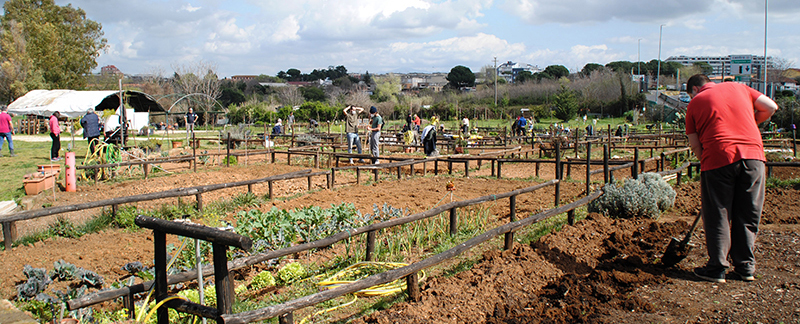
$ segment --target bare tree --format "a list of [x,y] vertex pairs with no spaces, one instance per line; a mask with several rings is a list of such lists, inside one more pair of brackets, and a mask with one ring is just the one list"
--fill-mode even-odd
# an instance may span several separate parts
[[[202,94],[202,96],[193,96],[192,101],[198,103],[199,106],[197,110],[205,113],[213,110],[214,105],[217,104],[216,100],[221,94],[220,81],[216,73],[217,65],[210,62],[198,61],[198,62],[179,65],[174,65],[175,74],[173,80],[173,87],[176,93],[188,95],[191,94]],[[188,106],[182,107],[188,110]]]
[[277,89],[278,96],[282,104],[287,105],[293,107],[301,105],[305,101],[302,95],[299,91],[297,87],[291,85],[287,85],[289,86],[279,88]]

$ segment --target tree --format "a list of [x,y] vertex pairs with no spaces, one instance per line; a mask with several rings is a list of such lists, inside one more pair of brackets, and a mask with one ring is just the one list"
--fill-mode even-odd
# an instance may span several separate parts
[[605,67],[604,66],[596,63],[587,63],[583,68],[580,73],[584,76],[590,76],[593,71],[597,71],[601,70]]
[[517,74],[517,75],[514,81],[518,83],[524,83],[532,80],[536,80],[536,77],[534,77],[534,74],[529,71],[522,71]]
[[34,68],[34,62],[27,54],[24,37],[21,36],[22,30],[21,24],[17,23],[11,23],[8,30],[3,31],[4,34],[11,33],[12,37],[4,37],[0,38],[0,47],[5,53],[3,62],[0,65],[0,100],[7,102],[13,101],[17,98],[22,96],[31,90],[39,88],[48,88],[41,71]]
[[567,121],[572,119],[576,116],[578,105],[578,101],[576,93],[572,90],[562,83],[560,91],[554,96],[554,100],[553,102],[555,106],[554,116],[562,121]]
[[198,112],[207,112],[213,110],[213,106],[217,103],[216,99],[220,97],[221,93],[221,88],[220,81],[215,72],[217,68],[216,64],[208,62],[199,61],[199,62],[173,66],[175,71],[173,79],[173,87],[176,93],[187,94],[203,94],[203,96],[198,96],[192,97],[192,100],[199,103],[198,107],[194,110]]
[[475,85],[475,76],[473,72],[468,68],[464,66],[459,65],[451,69],[446,78],[450,87],[454,89],[459,89],[463,87],[471,87]]
[[702,74],[709,75],[713,73],[713,67],[707,62],[694,62],[692,65],[698,68]]
[[[613,61],[615,62],[610,62],[605,65],[605,67],[610,69],[614,71],[615,72],[630,72],[632,68],[636,67],[638,65],[628,61]],[[645,71],[647,71],[647,66],[648,65],[644,64],[645,68]]]
[[320,88],[312,86],[308,87],[304,87],[300,88],[300,92],[306,101],[313,101],[324,102],[326,98],[325,92]]
[[[3,3],[4,14],[0,19],[2,29],[0,53],[4,62],[10,63],[9,70],[24,71],[3,77],[5,82],[21,81],[22,84],[30,82],[39,72],[49,88],[76,89],[82,88],[86,83],[85,75],[90,74],[92,69],[97,66],[96,60],[107,41],[103,37],[102,26],[97,22],[87,19],[84,10],[69,5],[61,7],[55,4],[53,0],[10,0]],[[12,76],[17,78],[12,80]]]
[[397,96],[401,90],[401,82],[399,76],[389,73],[388,75],[380,77],[376,77],[375,80],[374,99],[378,102],[384,102],[389,101],[394,102],[398,102]]
[[544,73],[548,74],[548,75],[552,76],[553,79],[558,79],[562,77],[567,77],[570,73],[568,69],[562,65],[551,65],[547,67],[546,67],[544,71]]

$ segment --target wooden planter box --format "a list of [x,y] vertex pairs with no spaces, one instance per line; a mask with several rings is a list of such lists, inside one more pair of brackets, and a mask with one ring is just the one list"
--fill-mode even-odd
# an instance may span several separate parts
[[50,172],[46,172],[34,173],[26,175],[23,181],[26,195],[36,195],[45,190],[51,189],[55,185],[56,177],[59,172],[48,171]]

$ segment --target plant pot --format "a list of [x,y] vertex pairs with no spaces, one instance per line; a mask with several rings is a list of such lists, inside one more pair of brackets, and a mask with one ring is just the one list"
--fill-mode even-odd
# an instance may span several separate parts
[[40,172],[56,172],[56,173],[60,172],[61,165],[59,164],[47,164],[43,165],[38,165],[38,167],[37,171]]
[[25,176],[23,181],[26,195],[36,195],[45,190],[52,188],[55,184],[56,176],[59,172],[43,172],[39,173],[35,173],[29,174]]
[[464,148],[459,146],[460,147],[455,147],[454,152],[455,150],[455,153],[459,154],[463,154],[464,152]]
[[174,140],[170,143],[172,143],[172,148],[178,148],[182,147],[183,141],[181,140]]

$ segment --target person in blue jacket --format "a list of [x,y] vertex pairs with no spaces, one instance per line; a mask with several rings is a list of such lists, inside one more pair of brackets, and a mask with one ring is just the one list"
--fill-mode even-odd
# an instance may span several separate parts
[[93,108],[90,108],[85,115],[81,118],[80,123],[83,128],[83,137],[87,139],[89,146],[91,154],[95,154],[96,146],[99,141],[100,132],[99,119]]

